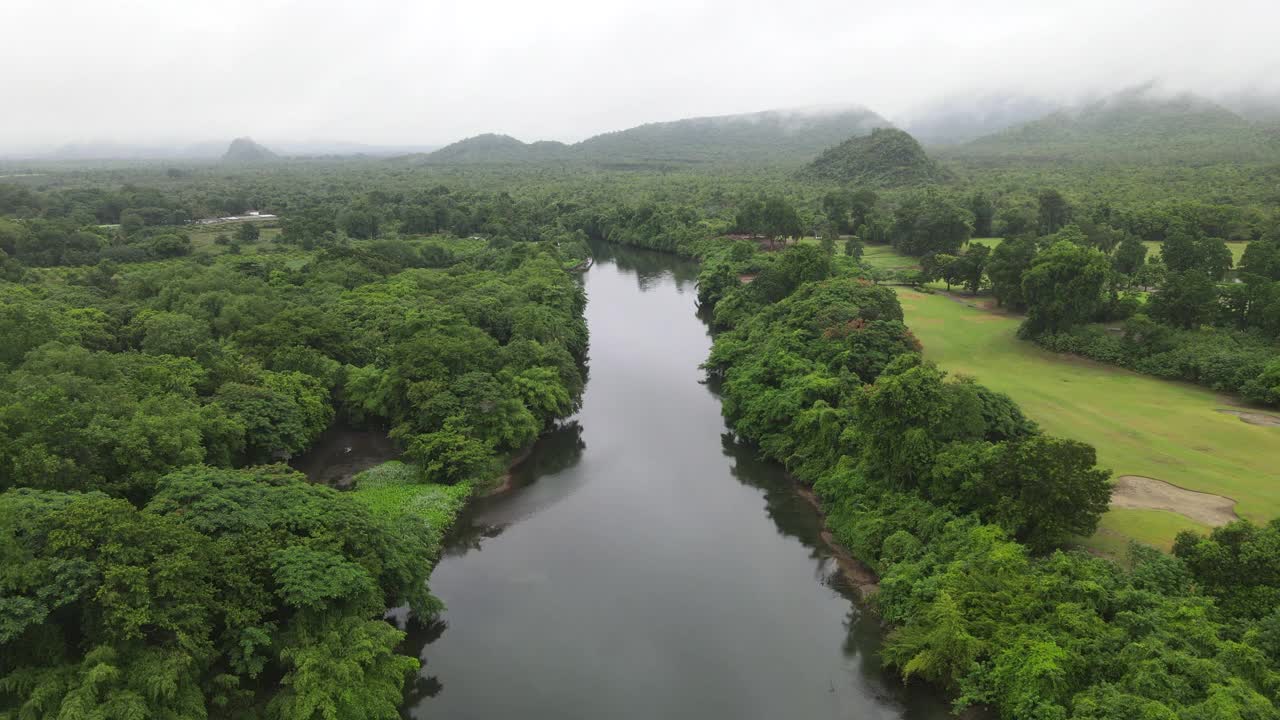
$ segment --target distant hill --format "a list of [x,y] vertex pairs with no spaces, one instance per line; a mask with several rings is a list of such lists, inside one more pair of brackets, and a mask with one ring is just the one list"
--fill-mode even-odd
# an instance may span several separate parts
[[278,157],[274,152],[246,137],[233,139],[222,158],[224,161],[239,162],[257,162],[275,159]]
[[991,94],[974,96],[953,97],[917,109],[900,118],[894,118],[894,122],[926,146],[956,144],[970,141],[1018,125],[1041,118],[1060,109],[1060,104],[1032,96],[1012,94]]
[[823,152],[802,172],[803,176],[859,184],[883,186],[916,185],[947,180],[952,175],[928,157],[918,141],[905,131],[891,128],[876,128],[869,135],[851,138]]
[[551,161],[584,162],[606,165],[682,165],[738,163],[801,163],[823,149],[854,135],[866,134],[876,127],[889,127],[890,123],[871,111],[859,108],[817,112],[778,110],[746,114],[696,118],[647,124],[625,130],[598,135],[572,145],[552,142],[525,143],[505,135],[481,135],[452,144],[426,156],[425,162],[433,164],[518,163]]
[[1144,87],[1119,93],[1080,107],[1055,112],[1045,117],[986,136],[947,151],[948,156],[973,158],[1063,161],[1176,162],[1191,163],[1246,161],[1277,157],[1277,148],[1273,139],[1243,117],[1207,99],[1192,95],[1161,96]]
[[272,142],[272,148],[279,154],[292,157],[335,157],[358,156],[384,157],[399,156],[416,153],[427,153],[438,149],[439,145],[389,144],[372,144],[338,140],[310,140],[308,141],[292,141]]
[[853,135],[865,135],[874,128],[892,126],[882,117],[864,108],[848,108],[839,110],[809,112],[780,110],[744,114],[697,118],[646,124],[626,130],[598,135],[575,146],[590,160],[623,162],[801,162],[818,152]]
[[1236,92],[1218,98],[1219,103],[1252,122],[1273,125],[1280,122],[1280,93],[1250,92]]
[[488,133],[469,138],[450,144],[427,155],[427,161],[434,164],[500,164],[523,163],[567,159],[568,145],[550,141],[526,143],[507,135]]

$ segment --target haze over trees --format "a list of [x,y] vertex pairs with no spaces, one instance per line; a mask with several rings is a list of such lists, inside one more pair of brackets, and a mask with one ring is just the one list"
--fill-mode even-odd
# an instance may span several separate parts
[[[0,612],[0,715],[77,718],[106,707],[118,717],[390,718],[419,660],[401,652],[402,632],[383,618],[387,607],[408,606],[417,622],[439,610],[426,582],[444,534],[462,506],[551,424],[576,412],[587,377],[586,295],[571,270],[586,265],[593,243],[622,243],[701,258],[698,299],[718,331],[706,368],[723,379],[723,408],[733,432],[816,491],[835,539],[881,575],[876,607],[892,630],[882,657],[897,673],[941,684],[961,708],[988,704],[1003,718],[1274,718],[1280,674],[1274,550],[1278,526],[1243,522],[1177,538],[1172,555],[1136,546],[1123,564],[1075,550],[1109,506],[1110,474],[1086,443],[1045,433],[1008,397],[928,362],[890,283],[992,296],[1005,311],[1024,313],[1026,341],[1280,407],[1280,232],[1274,204],[1277,173],[1257,135],[1257,126],[1201,101],[1128,97],[1009,129],[931,161],[912,138],[865,110],[811,117],[769,113],[651,124],[567,146],[482,135],[423,158],[65,169],[50,166],[0,179]],[[404,456],[342,491],[311,484],[279,462],[304,452],[334,423],[386,430]],[[276,223],[206,226],[191,222],[256,209],[280,216]],[[909,267],[874,267],[871,253],[904,256]]]
[[276,159],[277,155],[267,148],[255,142],[251,138],[241,137],[233,140],[228,147],[222,158],[225,162],[258,162]]

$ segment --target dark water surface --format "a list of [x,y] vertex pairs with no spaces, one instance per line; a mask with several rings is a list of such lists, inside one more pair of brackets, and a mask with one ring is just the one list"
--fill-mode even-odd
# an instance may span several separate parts
[[397,449],[385,430],[352,429],[337,425],[325,430],[308,451],[291,460],[289,464],[295,469],[305,474],[310,481],[341,488],[347,488],[356,474],[399,456]]
[[820,539],[820,521],[776,466],[758,461],[727,438],[718,401],[698,368],[711,346],[706,326],[695,315],[695,265],[672,256],[627,249],[604,248],[585,277],[591,338],[590,374],[581,414],[542,441],[518,473],[519,489],[473,506],[431,578],[432,590],[449,608],[432,628],[409,630],[425,664],[405,706],[405,717],[456,719],[696,718],[707,719],[945,718],[945,704],[920,688],[904,689],[877,668],[878,623],[855,607]]

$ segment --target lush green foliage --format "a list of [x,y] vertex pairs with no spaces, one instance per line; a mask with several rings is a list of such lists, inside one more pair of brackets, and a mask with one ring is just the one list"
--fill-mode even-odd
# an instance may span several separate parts
[[[445,532],[475,486],[495,479],[511,454],[530,443],[548,423],[575,411],[582,388],[586,336],[581,285],[567,270],[588,255],[583,234],[561,225],[545,228],[545,239],[517,243],[496,219],[439,191],[389,224],[393,232],[435,202],[452,207],[441,221],[458,229],[476,222],[496,231],[490,241],[385,237],[393,205],[341,197],[318,203],[282,233],[237,230],[236,243],[215,241],[189,254],[199,231],[166,227],[174,215],[121,212],[121,229],[73,230],[83,209],[61,219],[0,220],[0,240],[14,252],[15,271],[0,283],[0,324],[7,341],[0,359],[0,581],[0,715],[18,717],[261,717],[297,719],[396,717],[405,680],[419,662],[396,651],[404,634],[382,618],[387,607],[407,605],[419,619],[440,609],[425,584]],[[274,462],[307,450],[335,419],[388,426],[413,463],[364,473],[350,494],[315,485]],[[160,247],[170,237],[187,249],[103,259],[113,248]],[[82,199],[91,205],[109,196],[91,191]]]
[[[1090,532],[1110,500],[1108,472],[1095,468],[1092,447],[1043,435],[1008,398],[964,379],[952,380],[911,353],[897,300],[887,289],[845,275],[802,284],[786,297],[741,317],[717,338],[707,367],[723,377],[724,409],[736,433],[759,444],[762,453],[784,463],[821,495],[835,537],[881,574],[876,604],[896,629],[885,646],[884,659],[904,674],[944,684],[955,694],[957,707],[988,704],[1003,718],[1125,718],[1276,717],[1280,686],[1280,645],[1275,644],[1274,598],[1280,587],[1273,561],[1276,525],[1264,533],[1244,524],[1218,531],[1210,538],[1180,537],[1177,559],[1134,545],[1129,571],[1107,560],[1054,549],[1071,535]],[[721,292],[725,305],[751,286]]]
[[19,489],[0,494],[0,586],[5,618],[0,640],[5,649],[0,686],[6,706],[17,716],[188,717],[253,716],[264,706],[273,718],[394,717],[403,681],[418,663],[394,651],[403,634],[380,619],[385,607],[405,603],[426,612],[433,607],[425,586],[428,534],[410,525],[387,525],[351,499],[278,466],[242,471],[191,466],[160,478],[153,499],[143,509],[103,494]]
[[918,142],[906,132],[892,128],[876,128],[868,135],[850,138],[820,154],[803,172],[813,177],[872,186],[893,186],[916,185],[947,180],[952,176],[928,157]]
[[[1241,528],[1179,542],[1178,559],[1138,552],[1131,573],[1098,559],[1045,551],[1092,527],[1105,503],[1105,481],[1088,446],[1043,435],[1005,397],[911,359],[918,346],[891,294],[858,268],[864,241],[918,256],[934,276],[1045,320],[1041,342],[1154,372],[1280,402],[1280,368],[1274,359],[1280,260],[1273,220],[1277,167],[1256,162],[1115,166],[1058,163],[1054,154],[1023,146],[1016,166],[978,154],[951,154],[955,178],[923,192],[796,177],[800,163],[875,122],[856,112],[792,136],[787,117],[650,126],[589,141],[595,157],[560,161],[564,146],[485,139],[486,160],[287,161],[208,167],[57,168],[0,184],[0,595],[0,715],[183,717],[390,717],[414,660],[395,653],[398,632],[380,617],[390,603],[435,609],[422,581],[464,499],[549,422],[576,409],[586,343],[581,287],[564,270],[584,263],[590,242],[611,241],[705,257],[698,295],[723,328],[708,366],[724,376],[726,409],[736,430],[819,489],[837,537],[882,573],[881,612],[900,628],[885,657],[907,673],[951,684],[962,704],[991,703],[1006,717],[1273,717],[1277,649],[1270,553],[1274,530]],[[282,469],[252,467],[303,451],[331,421],[388,425],[412,462],[366,472],[346,495],[308,486]],[[824,242],[763,254],[754,239],[715,240],[737,229],[782,244],[815,228]],[[259,209],[279,221],[202,226],[189,221]],[[741,142],[780,167],[725,169]],[[1252,241],[1230,283],[1221,241]],[[1009,237],[989,253],[967,242],[972,234]],[[1163,261],[1147,261],[1144,243],[1168,243]],[[517,168],[497,167],[514,153],[535,157]],[[1128,319],[1122,334],[1090,323]]]

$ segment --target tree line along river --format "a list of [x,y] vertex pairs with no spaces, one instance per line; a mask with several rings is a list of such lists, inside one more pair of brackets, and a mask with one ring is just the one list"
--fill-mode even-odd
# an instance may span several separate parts
[[[406,718],[565,720],[569,718],[935,719],[948,717],[946,702],[930,687],[904,686],[880,668],[876,654],[882,632],[878,620],[855,604],[852,589],[821,537],[822,519],[778,466],[755,459],[751,449],[733,442],[721,417],[719,400],[700,367],[711,346],[710,330],[697,315],[694,262],[677,256],[630,248],[600,247],[593,267],[584,274],[590,335],[589,377],[580,413],[544,437],[516,472],[513,491],[476,502],[463,514],[431,578],[431,589],[448,607],[438,621],[425,628],[410,626],[407,641],[424,662],[402,709]],[[370,464],[362,458],[388,452],[371,434],[334,436],[311,473]]]

